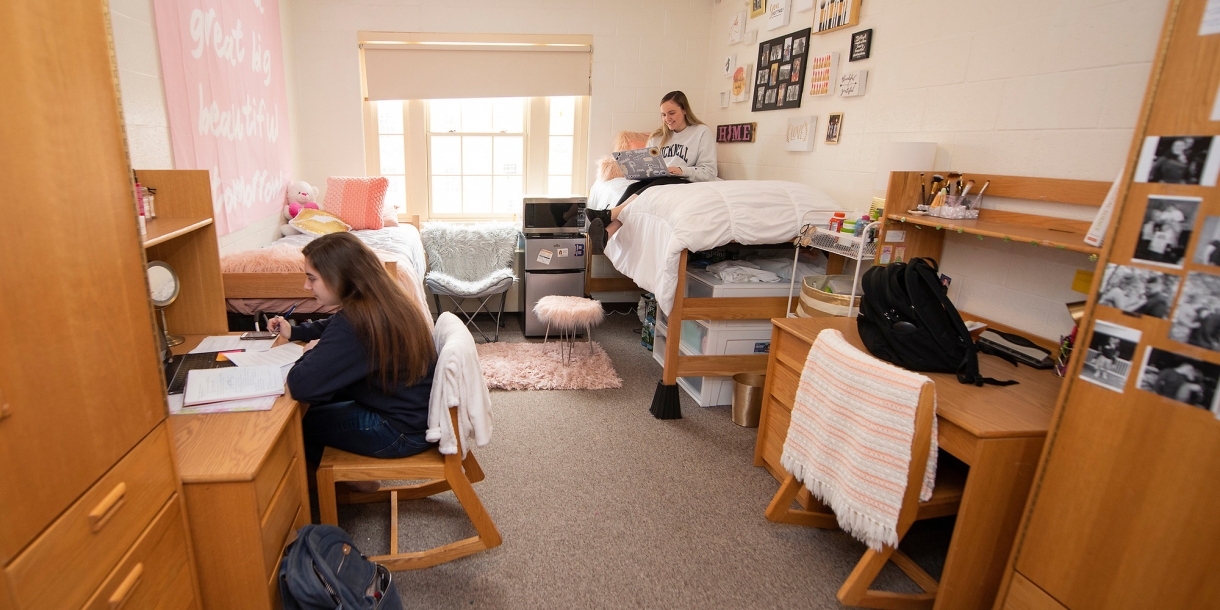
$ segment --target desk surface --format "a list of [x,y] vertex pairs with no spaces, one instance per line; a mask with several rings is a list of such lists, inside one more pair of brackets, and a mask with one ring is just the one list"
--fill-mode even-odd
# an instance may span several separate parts
[[[1015,386],[977,386],[959,383],[955,375],[944,373],[923,373],[935,382],[937,396],[937,412],[940,417],[959,426],[979,438],[1000,438],[1046,436],[1053,410],[1063,380],[1048,370],[1036,370],[1026,366],[1017,367],[997,357],[979,354],[980,371],[983,375],[1001,380],[1012,379],[1020,382]],[[839,330],[851,344],[867,352],[860,339],[855,318],[826,317],[822,318],[780,318],[772,320],[774,324],[789,333],[811,343],[822,330],[827,328]]]
[[[272,446],[299,406],[287,391],[278,398],[271,410],[265,411],[185,415],[172,415],[169,419],[177,449],[179,476],[184,483],[199,483],[253,480]],[[184,343],[174,348],[174,354],[185,353],[201,342],[205,335],[189,335]]]

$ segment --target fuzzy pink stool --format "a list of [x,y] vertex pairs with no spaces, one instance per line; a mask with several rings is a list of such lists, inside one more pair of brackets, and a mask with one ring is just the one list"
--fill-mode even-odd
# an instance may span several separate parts
[[[540,321],[547,324],[547,328],[544,343],[548,340],[551,326],[555,326],[560,335],[561,359],[565,365],[570,362],[575,342],[576,332],[581,326],[586,330],[591,356],[593,353],[591,329],[603,321],[604,314],[600,301],[574,296],[544,296],[536,304],[533,311]],[[566,346],[567,357],[564,356]]]

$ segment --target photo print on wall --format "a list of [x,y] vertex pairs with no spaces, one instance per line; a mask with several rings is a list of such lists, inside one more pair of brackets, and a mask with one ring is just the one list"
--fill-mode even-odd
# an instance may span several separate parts
[[1183,286],[1182,291],[1175,308],[1169,336],[1173,340],[1220,352],[1220,276],[1198,272],[1189,272]]
[[838,144],[840,135],[843,117],[843,113],[831,113],[828,117],[825,139],[825,144]]
[[1193,263],[1201,265],[1220,266],[1220,216],[1207,216],[1204,220],[1204,224],[1196,243],[1193,258]]
[[808,40],[811,30],[807,28],[799,31],[760,43],[758,57],[758,76],[756,81],[755,101],[751,108],[752,111],[762,111],[800,107],[805,77],[805,69],[810,63],[806,56],[808,48]]
[[1081,379],[1117,392],[1122,393],[1132,368],[1136,349],[1141,337],[1141,331],[1101,321],[1096,321],[1080,374]]
[[1216,138],[1212,136],[1150,136],[1145,138],[1134,174],[1134,182],[1145,183],[1162,183],[1213,186],[1217,186],[1217,175],[1220,171],[1220,153],[1214,152]]
[[763,16],[767,13],[767,0],[750,0],[750,18],[757,18]]
[[1110,262],[1106,267],[1099,293],[1098,304],[1115,308],[1132,314],[1147,315],[1167,320],[1179,284],[1181,280],[1179,276],[1143,268],[1119,265]]
[[1137,384],[1138,388],[1187,405],[1216,412],[1215,404],[1217,383],[1220,379],[1220,364],[1210,363],[1179,354],[1155,348],[1149,347],[1145,352]]
[[1143,221],[1135,250],[1132,256],[1133,260],[1149,264],[1181,269],[1187,251],[1199,205],[1203,199],[1192,197],[1180,197],[1161,195],[1149,196]]

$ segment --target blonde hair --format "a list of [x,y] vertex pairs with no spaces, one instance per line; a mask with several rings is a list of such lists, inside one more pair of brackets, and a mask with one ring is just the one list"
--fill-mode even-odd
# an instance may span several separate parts
[[[681,91],[671,91],[662,97],[661,104],[671,101],[678,105],[685,115],[685,121],[687,125],[704,124],[693,113],[686,95]],[[664,145],[672,136],[674,132],[662,121],[661,126],[651,134],[651,137],[659,137],[659,144]]]
[[370,361],[370,377],[375,375],[386,394],[392,394],[399,384],[412,385],[426,377],[436,357],[435,346],[423,310],[386,271],[377,256],[360,240],[346,231],[322,236],[306,245],[302,252],[327,285],[341,300],[343,313],[366,348]]

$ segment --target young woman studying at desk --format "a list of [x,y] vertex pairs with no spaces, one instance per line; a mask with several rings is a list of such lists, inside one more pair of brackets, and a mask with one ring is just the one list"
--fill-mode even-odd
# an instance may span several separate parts
[[267,328],[290,340],[311,342],[286,379],[293,398],[311,404],[302,421],[307,463],[317,465],[326,445],[361,455],[383,458],[400,458],[417,454],[433,446],[425,438],[436,351],[423,311],[385,271],[376,254],[350,233],[336,233],[318,238],[304,247],[306,287],[324,305],[341,305],[343,309],[328,319],[291,327],[283,317],[272,318]]

